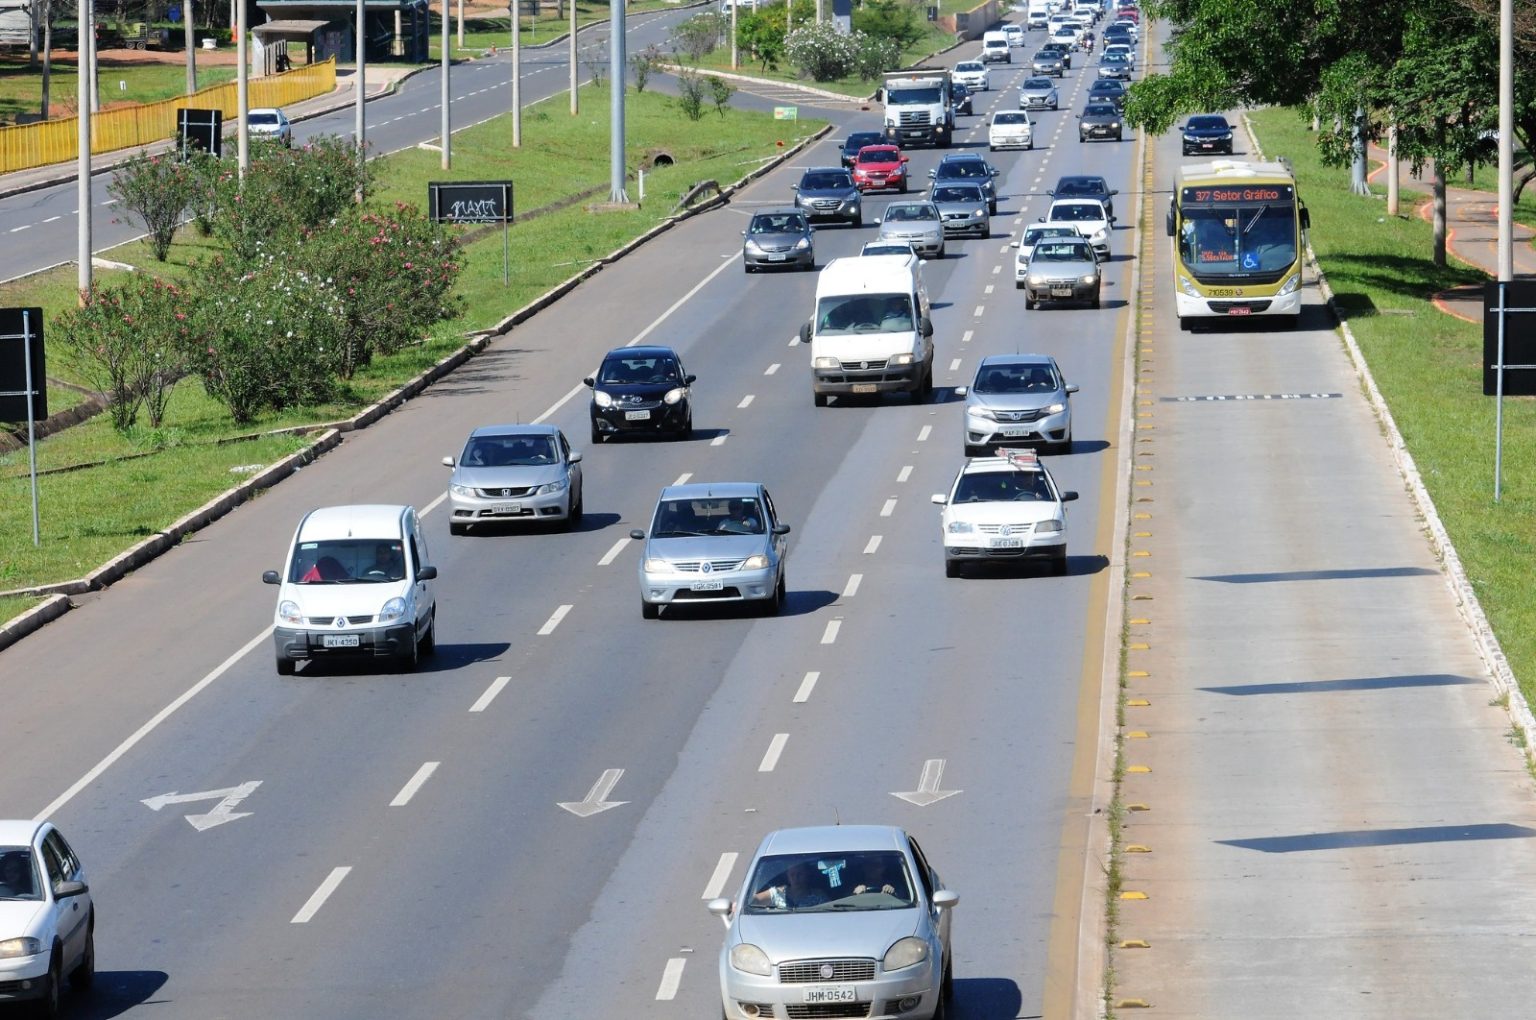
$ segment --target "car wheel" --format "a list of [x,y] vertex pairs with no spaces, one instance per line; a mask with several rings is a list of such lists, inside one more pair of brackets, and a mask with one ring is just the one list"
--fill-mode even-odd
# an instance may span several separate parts
[[899,188],[899,193],[904,194],[908,194],[908,184],[904,179]]
[[413,673],[417,668],[420,661],[420,649],[419,642],[413,634],[405,643],[405,648],[396,656],[395,667],[398,672],[405,673]]
[[749,263],[744,263],[744,273],[751,275],[755,270],[753,265]]
[[1037,307],[1037,303],[1033,298],[1029,297],[1027,291],[1026,293],[1025,306],[1026,310],[1033,310]]
[[947,1002],[952,1001],[953,997],[953,974],[952,961],[947,959],[946,960],[941,985],[940,997],[942,1001]]
[[275,661],[276,671],[279,676],[292,676],[295,672],[296,664],[294,660],[285,655],[278,655]]
[[468,525],[454,521],[450,521],[449,525],[450,535],[457,536],[461,536],[468,533]]
[[989,142],[989,152],[994,153],[997,151],[997,147]]
[[763,603],[763,616],[778,616],[781,612],[785,596],[785,581],[782,572],[771,597]]
[[813,393],[814,406],[819,408],[828,406],[828,396],[820,393]]
[[1115,139],[1117,141],[1123,141],[1123,133],[1117,132]]
[[436,616],[435,605],[426,631],[420,642],[420,650],[422,654],[434,654],[436,646],[435,631]]
[[659,618],[660,606],[642,600],[642,618],[648,620],[654,620]]
[[941,243],[937,253],[937,258],[941,259],[945,257],[946,251],[947,249],[945,244]]
[[690,440],[693,435],[693,423],[690,409],[686,418],[683,426],[679,429],[674,438],[680,441]]
[[1032,139],[1030,142],[1026,143],[1025,148],[1026,151],[1032,151],[1033,147]]
[[94,917],[88,923],[88,930],[85,945],[79,962],[70,976],[70,981],[73,988],[79,991],[84,991],[93,987],[95,974]]
[[53,1020],[60,1016],[61,1008],[62,977],[60,953],[55,950],[46,979],[47,983],[42,996],[37,1003],[37,1016]]
[[601,444],[604,438],[603,433],[599,430],[595,421],[592,421],[590,429],[590,440],[593,445]]
[[1101,298],[1100,293],[1096,291],[1091,301],[1090,307],[1094,309],[1099,309],[1101,306]]
[[569,526],[573,527],[581,522],[584,514],[584,487],[577,490],[576,499],[569,509],[567,516],[567,522]]
[[1087,139],[1086,136],[1080,133],[1079,139],[1080,143],[1085,143]]
[[861,228],[863,225],[862,211],[854,216],[850,224],[855,228]]
[[1055,576],[1065,576],[1068,572],[1068,564],[1065,551],[1059,555],[1053,557],[1051,561],[1050,568],[1051,574]]
[[946,560],[945,565],[945,576],[948,578],[958,578],[962,576],[962,565],[959,561],[953,560]]

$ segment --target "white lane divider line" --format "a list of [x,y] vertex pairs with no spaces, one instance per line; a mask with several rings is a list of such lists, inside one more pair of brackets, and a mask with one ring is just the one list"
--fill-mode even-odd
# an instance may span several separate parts
[[1011,246],[1005,245],[999,249],[999,254],[1007,254]]
[[737,409],[745,409],[751,405],[754,399],[754,394],[747,394],[742,399],[737,406]]
[[60,215],[56,215],[45,219],[46,220],[41,221],[45,224],[55,222],[63,217]]
[[960,368],[962,363],[962,359],[956,358],[951,361],[949,369],[950,372],[958,371]]
[[1002,269],[1002,265],[995,265],[991,271],[994,276],[1000,273]]
[[973,334],[973,330],[965,330],[961,338],[961,343],[968,343],[972,340]]
[[389,807],[402,807],[407,805],[413,797],[440,766],[440,762],[430,761],[424,763],[406,784],[401,789],[390,803]]
[[701,899],[708,900],[718,898],[721,894],[738,859],[738,852],[723,852],[704,890]]
[[795,334],[789,339],[788,346],[793,347],[800,345],[801,341],[799,335]]
[[11,233],[16,233],[31,228],[32,224],[26,224],[12,228],[7,232]]
[[775,375],[781,366],[780,363],[773,363],[765,370],[764,375],[769,376]]
[[923,442],[927,440],[931,434],[932,429],[932,425],[924,425],[920,430],[917,437],[917,442]]
[[864,555],[872,555],[877,551],[883,537],[879,535],[872,535],[868,541],[863,551]]
[[536,634],[539,636],[547,636],[552,634],[573,607],[571,604],[561,604]]
[[909,480],[913,469],[913,465],[904,465],[898,473],[897,480],[898,483],[904,483]]
[[512,679],[510,676],[498,676],[474,703],[468,711],[472,713],[482,713],[496,698]]
[[446,500],[447,496],[447,492],[445,491],[436,498],[427,504],[418,514],[419,517],[424,517],[432,512]]
[[880,517],[891,517],[897,504],[897,499],[893,497],[887,499],[884,503],[880,512]]
[[807,671],[793,699],[793,703],[803,703],[808,701],[820,675],[819,671]]
[[861,584],[863,575],[860,573],[852,573],[842,592],[842,598],[850,598],[855,596]]
[[352,870],[349,865],[334,868],[290,922],[294,924],[303,924],[309,922],[317,913],[331,895]]
[[598,562],[598,566],[606,566],[611,565],[627,546],[631,540],[628,536],[618,539]]
[[822,637],[820,643],[824,645],[834,644],[837,638],[841,625],[841,618],[832,620],[827,623]]
[[718,447],[723,445],[728,437],[728,433],[722,433],[710,441],[710,446],[714,447]]
[[977,305],[974,310],[973,315],[975,317],[981,317],[984,315],[985,307],[984,305]]
[[692,472],[683,472],[673,483],[674,486],[680,486],[686,484],[692,477]]
[[[989,284],[984,287],[984,294],[989,295],[993,293],[995,288],[993,284]],[[995,267],[994,271],[1001,268],[999,267]]]
[[682,977],[687,958],[670,958],[666,964],[655,998],[659,1001],[670,1001],[675,999]]
[[773,737],[758,767],[758,772],[772,772],[776,766],[789,737],[789,733],[777,733]]

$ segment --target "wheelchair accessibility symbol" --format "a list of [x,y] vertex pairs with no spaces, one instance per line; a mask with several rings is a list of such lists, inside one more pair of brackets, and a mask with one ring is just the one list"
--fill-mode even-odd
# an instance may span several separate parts
[[1241,259],[1241,265],[1244,270],[1257,270],[1260,264],[1260,260],[1257,252],[1244,252]]

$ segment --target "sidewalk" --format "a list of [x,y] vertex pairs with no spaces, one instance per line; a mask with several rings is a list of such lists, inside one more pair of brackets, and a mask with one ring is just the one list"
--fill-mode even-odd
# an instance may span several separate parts
[[[72,161],[28,169],[0,176],[0,199],[76,180],[76,163]],[[291,121],[298,122],[350,107],[355,103],[355,69],[338,69],[336,87],[332,92],[284,108]],[[423,68],[384,64],[380,67],[366,66],[365,75],[368,101],[393,93],[399,82]],[[173,141],[166,140],[138,148],[124,149],[92,156],[92,176],[122,165],[128,158],[144,152],[161,152],[173,148]]]
[[[1497,195],[1493,193],[1446,186],[1447,250],[1453,257],[1494,277],[1497,273],[1498,257]],[[1461,287],[1435,294],[1431,300],[1443,311],[1469,322],[1481,323],[1483,319],[1483,295],[1480,287]],[[1536,232],[1516,221],[1513,226],[1513,273],[1516,278],[1536,277],[1536,248],[1531,247]],[[1411,178],[1409,163],[1399,162],[1400,184],[1405,201],[1418,203],[1418,215],[1427,220],[1432,216],[1431,205],[1420,201],[1419,196],[1428,195],[1431,189],[1429,180]],[[1367,179],[1373,183],[1382,183],[1387,166],[1387,154],[1383,148],[1372,145],[1367,155],[1376,166]]]

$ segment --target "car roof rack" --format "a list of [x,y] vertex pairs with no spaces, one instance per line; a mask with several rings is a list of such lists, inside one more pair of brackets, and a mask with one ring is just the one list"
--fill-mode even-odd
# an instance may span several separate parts
[[999,458],[1005,460],[1017,470],[1040,470],[1041,468],[1037,451],[1031,448],[1009,448],[999,447],[996,452]]

